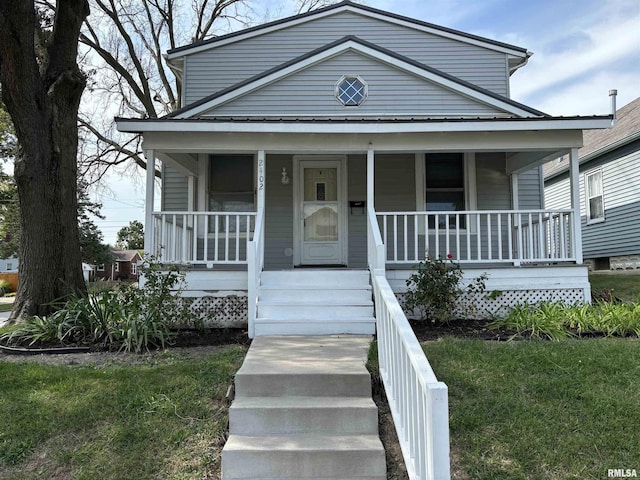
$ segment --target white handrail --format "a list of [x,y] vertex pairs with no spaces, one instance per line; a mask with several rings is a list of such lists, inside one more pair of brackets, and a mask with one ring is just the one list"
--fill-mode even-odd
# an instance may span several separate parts
[[450,255],[457,261],[469,263],[512,263],[517,265],[523,263],[576,262],[577,256],[572,241],[575,237],[573,217],[574,210],[491,210],[420,212],[413,211],[375,212],[384,230],[383,243],[387,246],[386,257],[388,263],[415,264],[425,258],[425,251],[435,258],[444,258]]
[[450,480],[448,406],[448,390],[445,384],[438,381],[417,339],[384,274],[385,249],[374,212],[371,207],[368,211],[368,262],[371,273],[375,304],[379,367],[409,477],[413,480]]
[[257,309],[258,291],[260,284],[262,271],[264,267],[264,210],[259,212],[256,220],[254,238],[249,242],[248,249],[248,332],[250,338],[255,338],[255,321],[257,314]]

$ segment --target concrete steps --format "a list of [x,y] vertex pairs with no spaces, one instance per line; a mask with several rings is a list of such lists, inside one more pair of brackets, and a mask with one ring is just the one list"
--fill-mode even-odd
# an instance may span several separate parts
[[258,314],[255,324],[255,335],[319,335],[342,334],[375,334],[374,310],[368,270],[318,269],[303,269],[305,270],[263,271],[261,283],[258,293]]
[[263,336],[255,338],[242,366],[236,376],[236,397],[229,411],[229,438],[222,452],[222,480],[248,479],[371,480],[386,480],[384,450],[378,436],[377,409],[371,397],[371,380],[365,364],[371,338],[356,336],[282,336],[278,337]]

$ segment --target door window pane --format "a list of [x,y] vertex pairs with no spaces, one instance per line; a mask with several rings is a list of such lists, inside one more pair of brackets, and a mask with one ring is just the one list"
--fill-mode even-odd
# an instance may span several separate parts
[[304,241],[338,241],[338,207],[334,204],[314,204],[305,204],[303,208],[304,218]]
[[304,201],[337,201],[337,168],[304,168]]

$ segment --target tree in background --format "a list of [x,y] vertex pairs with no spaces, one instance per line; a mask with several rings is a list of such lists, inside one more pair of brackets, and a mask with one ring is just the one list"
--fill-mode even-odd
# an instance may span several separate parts
[[20,149],[15,159],[14,174],[19,200],[21,238],[19,252],[19,267],[20,283],[10,319],[15,320],[34,315],[47,315],[53,308],[52,301],[68,297],[71,293],[86,290],[82,272],[77,217],[77,168],[78,134],[77,122],[80,99],[86,84],[85,77],[77,65],[78,41],[81,25],[89,13],[88,0],[57,0],[54,18],[38,15],[33,1],[5,0],[0,3],[0,81],[4,103],[12,119]]
[[92,217],[103,219],[106,218],[100,213],[103,204],[91,202],[87,193],[87,186],[82,183],[79,187],[78,210],[78,226],[80,241],[81,257],[83,262],[93,265],[108,264],[112,263],[113,257],[109,246],[103,243],[104,239],[103,235],[94,222]]
[[135,220],[130,222],[128,226],[122,227],[118,232],[116,246],[121,249],[135,250],[144,248],[144,225],[139,221]]

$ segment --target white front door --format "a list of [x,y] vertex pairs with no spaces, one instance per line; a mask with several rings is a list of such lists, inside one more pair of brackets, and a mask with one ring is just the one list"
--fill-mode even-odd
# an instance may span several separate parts
[[342,188],[342,161],[300,161],[298,184],[299,215],[300,263],[304,265],[333,265],[345,263],[344,248],[346,244],[344,222],[344,212]]

